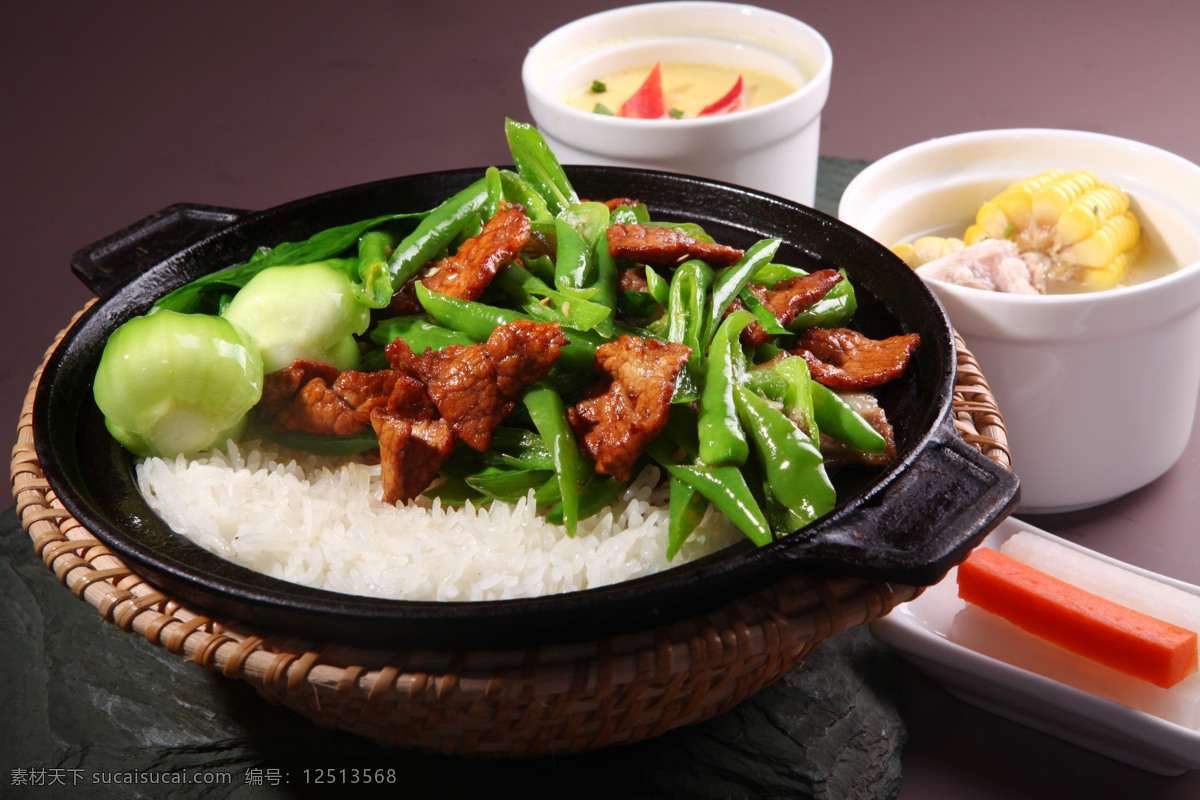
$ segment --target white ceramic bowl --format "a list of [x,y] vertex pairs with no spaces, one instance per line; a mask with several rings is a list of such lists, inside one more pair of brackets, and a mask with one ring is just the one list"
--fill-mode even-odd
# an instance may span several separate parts
[[1021,513],[1062,512],[1101,504],[1148,484],[1168,470],[1183,453],[1194,421],[1200,389],[1200,166],[1155,147],[1113,136],[1068,130],[1017,129],[974,132],[935,139],[898,151],[865,168],[848,186],[839,205],[839,218],[889,246],[926,234],[962,234],[981,204],[1009,183],[1053,167],[1087,169],[1125,189],[1142,222],[1154,261],[1171,266],[1170,271],[1147,266],[1143,283],[1089,294],[1034,296],[1008,295],[928,281],[987,376],[1006,424],[1015,469],[1022,481]]
[[[714,2],[660,2],[623,7],[582,18],[551,32],[531,48],[521,69],[526,97],[534,122],[562,163],[639,167],[693,175],[742,185],[811,206],[814,202],[821,112],[828,96],[833,57],[827,41],[811,27],[789,16],[748,5]],[[762,106],[720,116],[661,120],[630,119],[593,113],[568,106],[561,98],[571,89],[616,70],[652,65],[656,62],[716,62],[774,72],[804,85],[784,98]]]

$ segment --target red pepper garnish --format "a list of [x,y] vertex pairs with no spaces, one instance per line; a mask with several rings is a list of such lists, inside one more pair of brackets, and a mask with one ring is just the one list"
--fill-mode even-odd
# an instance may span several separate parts
[[618,112],[618,116],[624,117],[648,119],[656,119],[668,117],[668,110],[662,84],[660,65],[656,63],[647,78],[635,93],[623,103]]
[[733,87],[724,96],[700,111],[697,116],[699,117],[729,113],[745,108],[746,96],[742,75],[739,75]]

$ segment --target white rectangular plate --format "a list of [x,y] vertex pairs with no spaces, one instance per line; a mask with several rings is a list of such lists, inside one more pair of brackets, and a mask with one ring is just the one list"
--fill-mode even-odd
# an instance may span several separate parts
[[[956,572],[953,568],[939,584],[930,587],[920,596],[870,624],[872,635],[892,646],[956,697],[989,711],[1115,759],[1158,774],[1175,775],[1200,767],[1200,732],[977,652],[949,639],[955,616],[966,605],[957,595]],[[1010,517],[985,539],[982,546],[997,548],[1018,531],[1028,531],[1099,559],[1200,596],[1200,588],[1111,559]]]

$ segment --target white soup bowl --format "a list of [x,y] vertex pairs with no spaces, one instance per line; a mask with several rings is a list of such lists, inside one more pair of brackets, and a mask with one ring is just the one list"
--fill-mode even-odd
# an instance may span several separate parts
[[[829,92],[833,56],[827,41],[813,28],[787,15],[748,5],[717,2],[657,2],[614,9],[578,19],[546,35],[531,48],[523,63],[522,78],[532,119],[561,162],[655,169],[722,181],[777,195],[809,206],[814,204],[821,114]],[[800,87],[775,102],[722,115],[681,119],[634,119],[595,113],[568,106],[563,99],[573,88],[619,70],[652,66],[655,62],[714,63],[771,72]]]
[[1125,287],[1083,294],[1030,296],[998,293],[928,280],[989,381],[1006,426],[1015,469],[1022,483],[1021,513],[1058,513],[1097,505],[1134,491],[1164,474],[1181,457],[1190,436],[1200,393],[1200,166],[1160,149],[1116,136],[1068,130],[1013,129],[973,132],[933,139],[898,151],[868,166],[847,186],[838,211],[840,219],[889,247],[925,234],[962,236],[981,204],[1009,184],[1051,168],[1086,169],[1125,189],[1140,220],[1149,257],[1139,281]]

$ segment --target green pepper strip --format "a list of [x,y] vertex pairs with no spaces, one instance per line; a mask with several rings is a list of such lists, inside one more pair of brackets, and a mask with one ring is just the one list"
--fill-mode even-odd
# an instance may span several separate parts
[[492,499],[508,503],[514,503],[527,496],[530,490],[536,490],[552,477],[552,472],[543,470],[509,469],[488,467],[464,478],[464,482],[473,489]]
[[[558,247],[557,238],[558,221],[553,218],[538,220],[531,220],[531,240],[537,243],[541,250],[548,252],[556,252]],[[554,282],[552,278],[547,282]]]
[[386,264],[389,252],[395,246],[396,240],[389,232],[382,230],[372,230],[364,233],[359,239],[358,252],[358,273],[360,297],[363,304],[370,308],[377,309],[386,307],[392,296],[391,282],[387,270]]
[[781,281],[797,277],[802,277],[809,274],[806,270],[793,266],[771,262],[759,268],[751,278],[750,282],[769,287]]
[[[496,327],[521,319],[532,319],[530,315],[516,311],[446,296],[428,289],[419,281],[414,286],[418,300],[427,313],[437,322],[446,327],[464,334],[476,342],[486,341]],[[572,330],[567,335],[570,342],[562,347],[559,362],[569,370],[591,370],[596,351],[605,340],[591,332]]]
[[513,161],[518,173],[530,187],[543,197],[551,215],[556,216],[579,199],[575,191],[557,159],[538,130],[529,124],[506,119],[505,126],[506,135]]
[[741,331],[755,318],[748,310],[738,310],[729,315],[721,325],[713,339],[705,365],[705,378],[699,401],[699,460],[709,466],[738,465],[744,463],[749,454],[749,444],[739,421],[734,396],[734,387],[744,373],[744,359],[739,338]]
[[612,337],[617,289],[616,265],[608,251],[607,234],[610,212],[601,202],[574,203],[558,215],[555,228],[557,240],[555,287],[566,294],[588,299],[607,309],[609,315],[595,327],[601,335]]
[[598,279],[598,263],[595,258],[595,243],[608,224],[609,213],[606,207],[599,203],[576,203],[561,212],[555,220],[555,230],[558,240],[556,263],[555,285],[560,289],[572,289],[577,290],[595,286]]
[[669,512],[668,543],[666,554],[668,561],[672,560],[703,519],[709,505],[708,498],[672,474],[669,479]]
[[854,288],[846,273],[842,270],[843,279],[833,286],[827,294],[811,306],[793,318],[787,325],[788,330],[793,332],[816,327],[836,328],[846,326],[857,310],[857,300]]
[[812,380],[806,361],[798,356],[786,356],[775,362],[770,369],[760,368],[747,371],[741,384],[781,404],[785,415],[799,426],[804,433],[815,442],[819,442],[820,425],[815,410],[814,392],[821,387]]
[[[578,506],[578,519],[588,519],[615,502],[628,487],[632,481],[619,482],[609,476],[599,476],[587,482],[579,491]],[[547,520],[553,524],[565,524],[565,512],[564,503],[560,500],[546,515]]]
[[754,364],[763,364],[778,355],[787,352],[773,342],[769,341],[753,348],[751,360]]
[[790,332],[779,321],[772,312],[761,303],[756,295],[746,285],[739,293],[738,297],[743,303],[755,316],[756,320],[767,333],[773,335],[785,335]]
[[[587,284],[594,267],[591,248],[580,233],[566,219],[558,218],[555,222],[556,243],[554,284],[561,289],[578,290]],[[595,293],[591,291],[588,296]]]
[[618,284],[616,260],[610,254],[606,223],[605,228],[601,230],[593,246],[594,256],[597,263],[597,275],[596,286],[598,290],[593,300],[609,309],[609,315],[605,321],[596,326],[596,331],[602,335],[612,336],[614,331]]
[[486,169],[484,178],[487,196],[486,200],[482,208],[482,217],[486,220],[491,219],[499,212],[501,202],[504,198],[503,186],[499,168],[491,166]]
[[480,212],[488,201],[487,178],[481,178],[469,186],[461,190],[430,211],[411,233],[400,242],[390,256],[388,268],[393,290],[397,291],[416,275],[420,269],[447,247]]
[[694,374],[699,372],[704,360],[705,343],[701,342],[707,311],[708,291],[713,279],[713,271],[707,263],[699,260],[689,260],[677,267],[671,281],[667,309],[668,328],[667,341],[688,345],[692,351],[689,361],[689,370]]
[[499,460],[494,463],[531,469],[550,470],[554,469],[553,455],[539,435],[527,429],[503,425],[493,431],[492,452]]
[[546,447],[550,450],[561,495],[564,523],[568,536],[574,538],[579,517],[579,487],[580,455],[576,441],[568,420],[566,408],[562,399],[553,387],[542,381],[530,388],[523,396],[523,402]]
[[756,271],[771,260],[781,243],[781,239],[765,239],[758,242],[745,252],[737,262],[719,273],[714,280],[709,314],[704,329],[704,336],[706,341],[711,338],[732,302]]
[[553,258],[545,254],[534,256],[527,253],[521,256],[521,262],[526,270],[538,278],[540,281],[548,286],[552,285],[553,281],[555,266]]
[[697,223],[691,222],[677,222],[655,221],[646,219],[642,224],[653,227],[667,228],[673,230],[696,240],[711,244],[715,243],[715,239],[705,231],[705,229]]
[[645,292],[630,290],[623,290],[618,293],[617,300],[617,314],[627,317],[640,319],[649,318],[658,311],[659,305],[651,294]]
[[550,221],[554,218],[549,211],[544,197],[533,189],[519,174],[510,170],[504,169],[499,171],[500,180],[504,199],[509,203],[520,205],[524,208],[526,216],[534,223]]
[[636,205],[618,205],[612,212],[612,224],[617,225],[642,225],[647,224],[650,220],[650,213],[643,204],[639,203]]
[[645,269],[645,275],[647,286],[647,293],[651,295],[660,307],[666,308],[670,300],[670,283],[653,267],[647,266]]
[[320,455],[349,455],[379,449],[379,441],[373,430],[369,428],[356,434],[342,435],[317,434],[303,431],[276,432],[264,427],[260,432],[262,436],[287,447]]
[[744,386],[736,386],[735,393],[739,416],[753,438],[759,462],[771,493],[786,509],[790,510],[801,526],[830,511],[836,502],[836,492],[824,469],[823,458],[817,445],[781,411],[761,396]]
[[661,437],[650,444],[648,452],[673,477],[700,494],[727,516],[751,541],[760,546],[769,543],[773,538],[770,526],[739,468],[735,466],[725,466],[717,467],[679,464],[672,459],[668,447]]
[[368,338],[378,346],[386,346],[397,338],[403,339],[413,352],[419,355],[427,349],[440,350],[451,345],[466,345],[474,343],[473,339],[463,333],[429,322],[424,315],[411,315],[381,320],[371,331]]
[[[566,293],[557,291],[515,261],[497,274],[492,283],[514,299],[519,307],[531,317],[543,321],[556,321],[567,327],[583,331],[596,329],[612,316],[612,308]],[[549,300],[549,304],[543,304],[543,300]]]
[[871,426],[869,422],[835,392],[822,384],[813,381],[811,385],[813,405],[815,418],[821,429],[835,439],[853,448],[870,453],[880,453],[887,449],[887,442],[882,435]]
[[550,475],[554,468],[553,455],[547,448],[539,435],[526,429],[503,425],[494,430],[491,450],[481,454],[465,448],[457,448],[438,472],[444,477],[462,479],[468,478],[490,468],[513,471],[543,471]]
[[446,478],[424,492],[424,496],[431,500],[438,499],[443,507],[458,507],[464,505],[468,501],[478,501],[486,497],[483,493],[470,486],[464,479],[456,478]]
[[775,402],[781,403],[787,389],[787,380],[773,369],[757,368],[749,370],[744,374],[742,382],[752,390],[761,394]]

